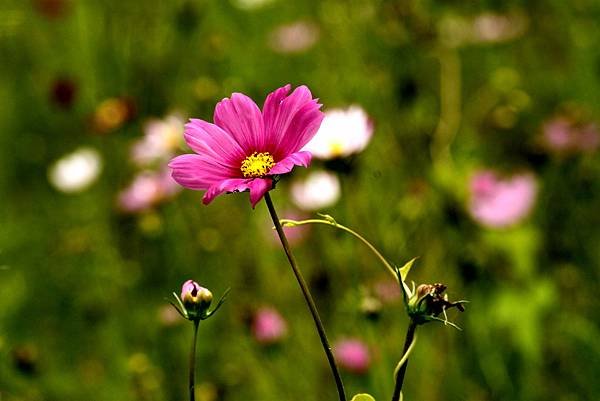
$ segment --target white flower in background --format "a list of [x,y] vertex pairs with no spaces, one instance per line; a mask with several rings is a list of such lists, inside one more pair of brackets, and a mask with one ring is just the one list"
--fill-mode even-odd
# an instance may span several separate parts
[[472,42],[495,43],[505,42],[516,38],[520,36],[526,31],[528,22],[525,16],[518,14],[506,15],[486,12],[476,16],[472,23]]
[[472,16],[446,15],[439,18],[438,28],[440,36],[446,45],[453,47],[461,46],[471,44],[486,44],[501,43],[516,39],[524,34],[528,27],[529,22],[527,17],[523,14],[518,12],[506,14],[502,14],[487,12]]
[[142,138],[133,144],[131,155],[133,162],[139,166],[146,166],[160,160],[165,160],[171,158],[183,142],[183,137],[184,123],[183,118],[178,115],[170,115],[162,119],[153,119],[147,122],[144,129],[145,134]]
[[333,109],[325,112],[325,117],[317,133],[309,143],[303,149],[311,152],[314,157],[321,159],[330,159],[340,157],[346,157],[362,151],[369,143],[373,133],[373,124],[364,110],[359,106],[354,105],[346,109]]
[[239,8],[241,9],[248,10],[252,10],[261,8],[266,5],[273,2],[273,0],[232,0],[233,4]]
[[309,174],[305,179],[294,182],[291,187],[291,194],[292,200],[296,206],[304,210],[311,211],[318,210],[332,205],[336,203],[340,197],[341,189],[340,183],[338,178],[335,174],[323,171],[316,171]]
[[87,147],[82,147],[71,153],[64,156],[51,165],[48,172],[48,179],[53,186],[60,191],[67,193],[73,193],[81,191],[87,188],[96,180],[100,173],[102,168],[102,161],[100,155],[95,149]]
[[296,22],[279,26],[271,34],[269,40],[269,44],[274,51],[281,53],[300,53],[309,49],[316,43],[319,38],[319,29],[314,23],[305,21],[298,21]]

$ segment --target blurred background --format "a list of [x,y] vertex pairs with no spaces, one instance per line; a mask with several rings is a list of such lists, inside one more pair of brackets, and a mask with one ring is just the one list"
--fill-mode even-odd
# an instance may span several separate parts
[[[312,323],[262,202],[252,211],[246,194],[221,196],[208,206],[201,205],[201,193],[178,188],[164,166],[176,154],[190,152],[182,140],[183,125],[190,116],[211,121],[215,103],[235,91],[249,94],[260,106],[269,92],[287,83],[308,85],[324,105],[326,121],[310,146],[316,156],[310,169],[297,169],[281,181],[272,195],[281,216],[299,219],[326,212],[371,240],[390,261],[400,265],[415,256],[420,257],[409,278],[417,283],[446,283],[450,300],[468,299],[467,312],[448,315],[463,331],[435,323],[423,327],[405,379],[404,400],[488,401],[591,400],[600,398],[600,340],[598,292],[600,245],[600,115],[600,0],[496,1],[372,0],[196,0],[148,1],[3,0],[0,9],[0,393],[1,400],[186,400],[187,353],[193,330],[166,301],[190,277],[212,290],[216,298],[231,286],[231,296],[218,314],[199,327],[197,400],[333,400],[338,397]],[[325,225],[286,230],[314,294],[343,371],[349,396],[368,391],[381,401],[391,397],[392,371],[401,354],[407,322],[396,284],[369,251],[354,239]]]

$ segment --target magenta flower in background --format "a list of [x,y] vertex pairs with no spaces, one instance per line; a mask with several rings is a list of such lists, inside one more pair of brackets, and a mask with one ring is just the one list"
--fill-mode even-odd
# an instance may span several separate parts
[[287,85],[276,90],[267,96],[262,112],[254,102],[244,94],[236,93],[218,103],[214,113],[214,124],[198,119],[192,119],[186,124],[184,136],[187,143],[196,154],[187,154],[176,157],[169,164],[174,179],[181,185],[189,189],[206,191],[202,203],[207,204],[224,192],[236,192],[249,191],[253,208],[273,186],[273,176],[288,173],[296,165],[308,166],[312,157],[309,151],[300,151],[315,134],[319,127],[323,118],[320,105],[306,86],[300,86],[288,95],[291,86]]
[[506,179],[499,178],[495,172],[485,170],[477,173],[471,178],[471,196],[469,208],[473,218],[483,225],[496,228],[509,226],[517,223],[525,217],[531,210],[535,201],[537,189],[535,178],[529,173],[518,174]]
[[349,372],[357,374],[364,374],[370,366],[371,360],[369,349],[365,343],[358,339],[351,338],[339,341],[334,346],[334,353],[338,361],[340,366]]
[[267,307],[263,307],[257,311],[254,317],[251,330],[254,337],[259,343],[266,345],[275,343],[281,340],[287,333],[287,324],[282,316],[280,315],[278,311],[273,308]]

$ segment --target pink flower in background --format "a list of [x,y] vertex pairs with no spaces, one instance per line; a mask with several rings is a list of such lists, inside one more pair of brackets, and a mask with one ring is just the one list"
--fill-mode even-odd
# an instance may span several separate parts
[[267,307],[263,307],[257,311],[253,319],[252,326],[252,333],[254,337],[259,343],[267,345],[275,343],[281,340],[287,333],[287,325],[285,321],[278,311],[273,308]]
[[501,179],[493,171],[480,171],[473,176],[470,183],[471,189],[470,212],[474,219],[485,226],[494,227],[505,227],[515,224],[524,218],[531,210],[535,201],[537,189],[535,178],[530,174],[519,174],[507,179]]
[[544,139],[549,148],[559,151],[561,150],[565,150],[571,146],[571,124],[566,118],[557,118],[550,121],[544,125]]
[[269,94],[264,104],[262,112],[254,102],[244,94],[236,93],[218,103],[214,113],[214,124],[198,119],[192,119],[185,127],[185,141],[198,154],[187,154],[176,157],[169,164],[174,179],[181,185],[189,189],[206,191],[202,203],[207,204],[224,192],[239,192],[249,190],[253,208],[273,186],[273,176],[290,172],[295,165],[309,166],[312,154],[301,150],[317,131],[323,118],[317,99],[313,99],[310,90],[305,86],[300,86],[288,95],[291,86],[287,85]]
[[166,199],[167,199],[179,192],[180,188],[177,184],[171,177],[168,170],[163,170],[158,172],[148,171],[144,171],[137,175],[131,184],[118,195],[117,203],[120,209],[125,212],[135,213],[146,210]]
[[310,151],[314,157],[325,160],[340,157],[346,157],[364,150],[370,141],[374,130],[373,123],[364,110],[360,106],[354,105],[344,109],[333,109],[325,112],[325,117],[318,131],[312,140],[305,146],[303,150]]
[[591,152],[596,150],[600,144],[600,133],[596,124],[590,123],[579,124],[566,117],[555,117],[543,125],[543,140],[546,146],[552,151],[565,153],[572,152]]
[[339,341],[334,346],[334,353],[340,367],[352,373],[359,374],[364,374],[370,366],[371,358],[369,350],[366,344],[360,340],[351,338]]

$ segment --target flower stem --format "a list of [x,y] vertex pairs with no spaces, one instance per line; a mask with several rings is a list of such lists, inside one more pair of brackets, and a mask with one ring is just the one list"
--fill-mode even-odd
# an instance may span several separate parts
[[199,320],[194,320],[194,332],[192,345],[190,353],[189,362],[189,391],[190,401],[195,401],[195,372],[196,350],[197,337],[199,322]]
[[403,357],[404,363],[398,365],[396,369],[396,380],[392,401],[398,401],[400,400],[404,377],[407,369],[408,361],[407,354],[412,347],[414,343],[415,332],[417,325],[411,320],[408,328],[404,345],[403,350]]
[[322,323],[315,304],[308,287],[299,269],[290,247],[275,209],[269,193],[265,193],[265,201],[269,211],[282,245],[304,297],[313,319],[325,353],[333,375],[335,380],[340,401],[346,401],[344,386],[329,343]]

